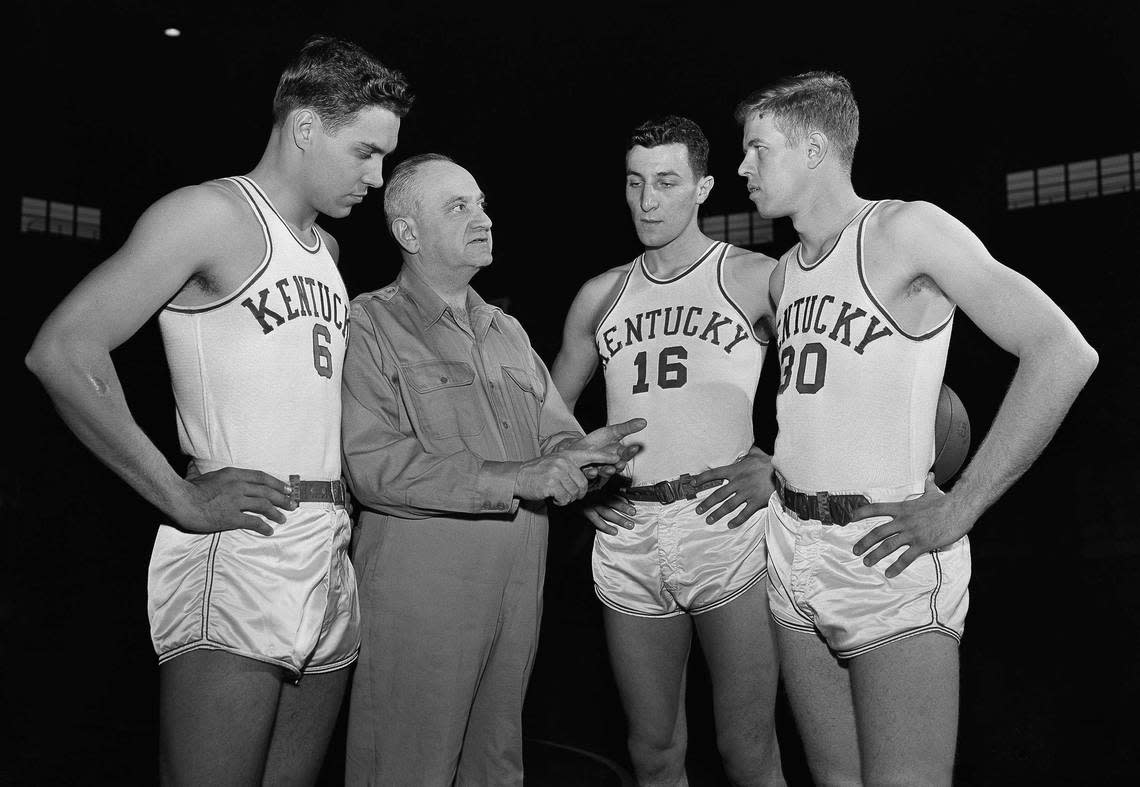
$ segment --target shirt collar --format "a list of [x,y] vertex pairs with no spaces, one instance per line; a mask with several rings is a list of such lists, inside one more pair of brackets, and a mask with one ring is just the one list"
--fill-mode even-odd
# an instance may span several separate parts
[[[451,308],[414,269],[406,265],[401,268],[398,281],[401,288],[410,298],[420,315],[425,327],[431,327]],[[472,317],[473,327],[480,337],[484,337],[494,322],[495,315],[502,310],[486,303],[470,285],[467,289],[468,309]]]

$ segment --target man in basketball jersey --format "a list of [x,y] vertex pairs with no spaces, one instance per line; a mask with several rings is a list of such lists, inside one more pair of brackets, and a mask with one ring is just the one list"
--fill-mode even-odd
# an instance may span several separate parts
[[[97,457],[170,518],[159,530],[150,565],[148,601],[152,637],[160,662],[160,770],[163,783],[315,783],[360,642],[355,578],[346,553],[350,527],[340,475],[340,377],[348,330],[348,298],[337,268],[338,245],[315,221],[319,214],[343,217],[382,181],[382,159],[396,147],[399,125],[412,100],[402,75],[385,67],[353,43],[314,36],[281,75],[274,101],[274,122],[263,156],[249,174],[180,189],[155,202],[140,218],[125,245],[84,279],[46,320],[27,358],[67,424]],[[181,447],[196,467],[191,479],[182,479],[133,420],[110,354],[157,311],[174,387]]]
[[[748,97],[736,110],[743,127],[744,157],[739,170],[762,217],[790,216],[800,239],[781,259],[770,279],[781,373],[777,397],[779,430],[774,453],[777,487],[768,507],[769,590],[784,679],[815,782],[823,784],[950,784],[952,775],[958,712],[958,645],[968,604],[970,557],[966,535],[980,516],[1029,466],[1049,440],[1097,363],[1097,355],[1062,311],[1030,281],[994,260],[975,236],[953,217],[929,203],[863,199],[852,188],[851,167],[858,134],[858,110],[848,82],[834,73],[813,72],[785,79]],[[934,420],[953,317],[959,306],[993,341],[1019,357],[1018,369],[992,427],[950,494],[933,484]]]
[[718,744],[727,773],[734,784],[782,784],[780,759],[772,724],[777,668],[767,609],[763,512],[749,505],[729,522],[711,525],[700,515],[726,464],[758,465],[770,471],[766,456],[753,446],[753,401],[766,347],[767,285],[775,260],[712,240],[699,231],[698,210],[714,186],[707,172],[708,142],[700,128],[688,118],[669,116],[643,124],[633,132],[626,153],[626,198],[644,254],[587,281],[574,300],[565,324],[563,344],[553,367],[554,383],[572,408],[599,365],[604,369],[609,423],[642,416],[649,424],[637,437],[640,450],[627,465],[629,484],[618,499],[585,510],[596,529],[592,566],[596,592],[603,604],[608,650],[628,721],[628,743],[639,784],[685,784],[685,677],[693,625],[701,640],[712,678]]

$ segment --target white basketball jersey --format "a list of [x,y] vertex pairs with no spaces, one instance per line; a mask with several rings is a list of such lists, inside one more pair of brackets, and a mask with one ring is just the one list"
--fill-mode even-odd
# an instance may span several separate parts
[[804,265],[800,243],[783,255],[785,278],[776,321],[780,373],[777,396],[778,432],[773,463],[791,486],[806,491],[856,492],[862,490],[895,490],[905,495],[920,491],[934,457],[934,422],[953,319],[953,312],[938,326],[923,335],[912,335],[901,329],[869,286],[865,275],[864,238],[867,221],[879,203],[870,203],[841,232],[833,248],[811,266]]
[[640,486],[732,463],[753,446],[752,416],[754,396],[766,349],[743,310],[729,298],[723,280],[723,261],[730,246],[716,242],[683,273],[664,281],[649,274],[642,256],[635,260],[615,301],[600,322],[594,338],[604,368],[609,422],[616,423],[637,417],[646,418],[647,428],[628,439],[644,446],[625,471]]
[[207,305],[190,309],[169,304],[158,316],[174,389],[181,448],[204,469],[232,466],[261,470],[286,481],[291,473],[315,480],[340,478],[341,368],[348,334],[349,301],[341,276],[319,233],[307,243],[295,236],[257,184],[245,176],[227,179],[238,186],[260,221],[266,248],[263,260],[237,291]]

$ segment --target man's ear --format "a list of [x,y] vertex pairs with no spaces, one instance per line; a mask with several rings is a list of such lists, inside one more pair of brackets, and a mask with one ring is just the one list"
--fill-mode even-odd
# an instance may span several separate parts
[[814,169],[824,162],[828,154],[830,141],[826,135],[820,131],[812,131],[806,137],[804,143],[804,147],[807,164],[810,169]]
[[710,175],[706,175],[698,181],[698,187],[696,197],[697,204],[703,204],[706,200],[711,192],[715,184],[714,178]]
[[307,150],[312,146],[314,136],[321,127],[319,119],[313,109],[303,108],[293,112],[290,116],[289,121],[293,141],[296,147],[303,151]]
[[420,249],[420,242],[418,236],[418,230],[414,218],[406,217],[397,217],[392,221],[390,228],[392,235],[403,250],[410,254],[417,254]]

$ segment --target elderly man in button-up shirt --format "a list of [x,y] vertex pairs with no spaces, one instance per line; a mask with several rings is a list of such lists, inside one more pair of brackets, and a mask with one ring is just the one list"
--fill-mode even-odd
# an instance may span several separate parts
[[405,262],[395,284],[354,299],[343,380],[343,451],[349,484],[362,509],[353,547],[363,624],[362,650],[351,693],[346,775],[349,784],[522,784],[521,711],[538,639],[547,536],[546,499],[565,505],[585,494],[590,479],[612,473],[630,453],[619,440],[645,426],[639,419],[583,435],[517,320],[484,302],[468,285],[473,275],[492,261],[491,225],[480,189],[471,174],[444,156],[430,155],[411,158],[394,169],[385,196],[386,219]]

